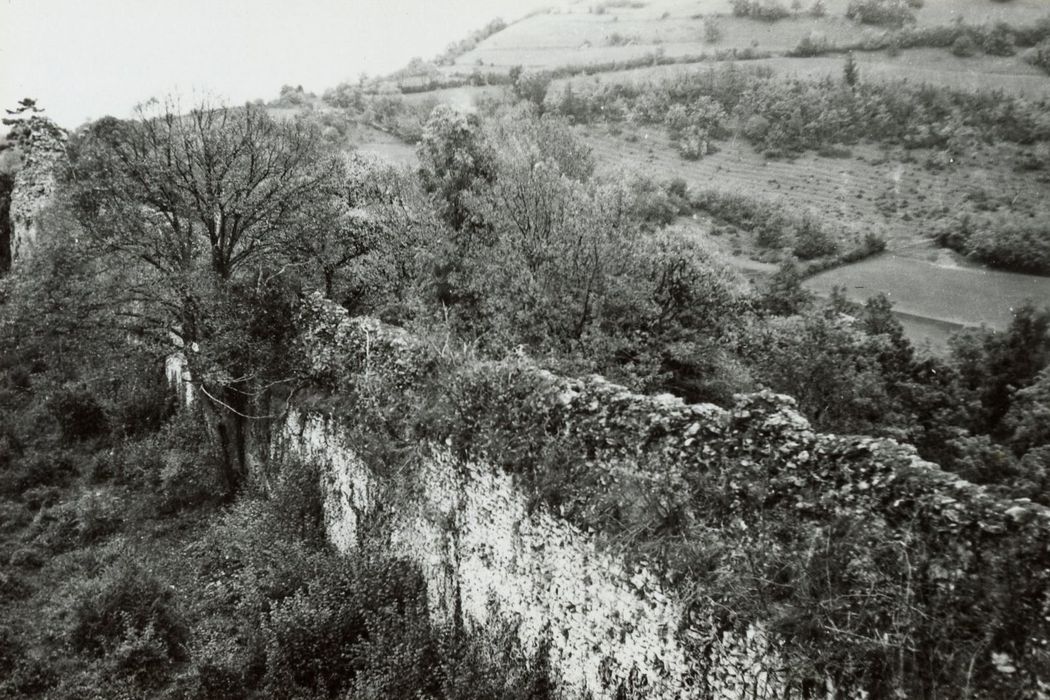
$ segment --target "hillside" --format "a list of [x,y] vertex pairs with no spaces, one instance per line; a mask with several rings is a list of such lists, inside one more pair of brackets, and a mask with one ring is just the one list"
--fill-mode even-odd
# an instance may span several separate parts
[[[567,99],[578,106],[571,115],[603,172],[641,174],[658,181],[681,177],[693,188],[745,193],[791,213],[819,218],[842,249],[857,246],[867,233],[881,237],[892,255],[949,266],[936,273],[945,277],[945,308],[929,317],[928,332],[912,335],[943,349],[947,336],[943,323],[1002,327],[1021,299],[989,282],[984,297],[1000,299],[998,313],[970,313],[968,305],[950,306],[953,270],[1008,258],[976,240],[964,242],[952,232],[971,225],[996,229],[1024,226],[1038,239],[1050,242],[1050,219],[1043,204],[1050,195],[1050,146],[1039,136],[1012,142],[994,134],[979,135],[946,121],[929,129],[955,130],[958,136],[915,143],[851,137],[786,152],[747,139],[742,118],[730,114],[720,135],[703,128],[706,156],[682,158],[682,140],[661,119],[639,114],[637,104],[615,103],[616,115],[580,112],[578,105],[613,104],[600,95],[627,91],[640,94],[659,84],[685,84],[730,66],[782,81],[841,83],[848,49],[861,83],[892,90],[897,85],[967,94],[1010,97],[1039,120],[1048,110],[1039,107],[1050,93],[1050,75],[1032,61],[1036,44],[1050,36],[1050,13],[1039,1],[992,2],[987,0],[881,3],[901,10],[903,22],[864,23],[846,1],[808,4],[704,2],[653,1],[645,2],[575,3],[534,14],[489,35],[440,64],[423,83],[399,76],[397,84],[412,87],[402,100],[420,117],[437,102],[470,111],[499,97],[502,87],[467,85],[427,90],[427,80],[507,83],[511,68],[550,77],[544,105],[551,111],[568,115]],[[761,274],[778,256],[755,246],[754,235],[742,230],[728,236],[704,236],[705,242],[750,275]],[[914,289],[887,281],[875,286],[904,308],[934,308],[914,297]],[[1029,251],[1032,271],[1019,261],[1006,264],[1021,272],[1038,271],[1046,253]],[[1031,281],[1033,300],[1050,299],[1050,282]],[[946,256],[934,237],[965,255]],[[864,295],[847,285],[850,298],[863,302]],[[959,49],[960,36],[975,42],[973,48]],[[922,294],[939,296],[936,283]],[[411,143],[418,130],[403,133]],[[396,157],[406,163],[407,151]]]
[[553,8],[509,24],[493,19],[434,59],[314,93],[287,84],[271,102],[147,100],[128,118],[105,117],[66,132],[30,97],[9,109],[0,197],[0,549],[0,698],[564,700],[1045,698],[1050,677],[1050,161],[1050,17],[1032,0],[733,0],[729,2],[612,0]]

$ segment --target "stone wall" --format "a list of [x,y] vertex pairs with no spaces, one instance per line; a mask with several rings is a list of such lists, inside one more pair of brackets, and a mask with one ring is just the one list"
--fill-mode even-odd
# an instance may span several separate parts
[[[413,470],[407,498],[402,483],[396,512],[383,522],[381,536],[388,540],[388,551],[417,563],[426,579],[431,610],[436,621],[448,622],[458,615],[469,626],[486,626],[494,616],[515,626],[523,648],[530,655],[545,644],[560,690],[570,697],[631,698],[767,698],[784,696],[776,670],[778,661],[766,639],[753,628],[745,636],[724,632],[710,639],[707,631],[686,625],[684,605],[648,568],[632,566],[598,546],[594,536],[583,532],[542,507],[535,508],[510,475],[483,463],[460,462],[442,446],[426,446],[421,468]],[[326,525],[331,539],[343,552],[355,548],[370,529],[365,526],[390,487],[361,461],[339,421],[323,415],[292,411],[278,431],[273,444],[276,457],[292,456],[324,465],[326,502]],[[701,659],[690,647],[705,645],[709,654]]]
[[22,124],[19,146],[21,165],[14,177],[9,213],[11,228],[9,259],[11,268],[15,269],[30,256],[38,238],[37,214],[52,198],[56,183],[56,167],[64,156],[65,151],[66,133],[47,118],[34,116]]
[[[1020,631],[989,630],[969,664],[992,669],[986,690],[1012,696],[1021,687],[1033,698],[1050,687],[1050,547],[1050,511],[1025,501],[1003,501],[919,458],[912,448],[885,439],[815,434],[789,398],[766,393],[740,398],[734,409],[685,404],[672,396],[640,396],[598,377],[571,380],[528,365],[491,363],[475,370],[485,395],[458,394],[456,410],[474,412],[469,431],[418,446],[426,456],[412,472],[379,474],[364,462],[338,399],[349,377],[394,376],[394,392],[422,380],[429,369],[420,364],[421,342],[369,319],[351,319],[339,308],[313,297],[306,305],[304,355],[315,381],[336,391],[333,404],[295,410],[276,432],[275,450],[320,461],[326,466],[329,531],[339,547],[352,548],[392,487],[411,489],[383,529],[393,549],[419,564],[428,577],[434,614],[442,619],[460,612],[466,624],[482,624],[493,614],[518,624],[526,648],[548,641],[553,669],[571,696],[620,697],[784,697],[788,648],[761,632],[761,618],[729,627],[697,615],[698,605],[687,605],[661,564],[612,550],[601,534],[583,530],[536,502],[515,476],[499,468],[500,454],[463,459],[462,443],[484,435],[501,416],[514,416],[521,428],[500,424],[494,444],[547,438],[505,432],[544,430],[588,451],[588,465],[615,480],[630,472],[655,487],[668,481],[684,489],[717,488],[726,511],[705,525],[706,533],[720,527],[729,546],[748,543],[750,519],[772,519],[830,536],[835,524],[848,521],[897,548],[901,588],[886,588],[925,619],[971,607],[980,614],[997,609],[999,622],[1021,625]],[[862,697],[864,692],[826,682],[806,687],[806,696]],[[514,374],[516,392],[502,391],[499,382]],[[864,565],[863,541],[855,563]]]

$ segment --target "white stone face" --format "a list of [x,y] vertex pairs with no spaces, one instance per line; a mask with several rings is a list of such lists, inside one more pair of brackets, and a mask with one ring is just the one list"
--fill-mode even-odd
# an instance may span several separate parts
[[[782,697],[776,660],[769,657],[769,645],[761,631],[750,632],[744,639],[728,634],[710,640],[709,659],[691,658],[682,643],[683,637],[704,638],[702,631],[679,635],[684,607],[648,570],[628,570],[621,560],[598,548],[592,537],[543,508],[529,510],[529,499],[508,474],[484,464],[460,463],[444,448],[431,447],[421,465],[401,476],[414,482],[397,492],[403,494],[387,532],[390,554],[411,560],[420,567],[427,584],[430,609],[434,621],[449,622],[458,605],[467,626],[484,627],[495,617],[516,625],[522,648],[532,654],[545,640],[549,643],[550,663],[567,697],[614,698],[620,684],[629,690],[629,697],[672,698],[700,697],[697,682],[701,680],[719,698]],[[325,520],[330,539],[343,552],[360,545],[362,517],[373,510],[382,491],[378,477],[361,461],[338,424],[324,417],[291,413],[274,440],[274,450],[321,463],[325,493]]]
[[180,351],[168,355],[165,359],[165,373],[169,387],[173,388],[177,392],[180,402],[184,407],[192,406],[195,396],[185,355]]

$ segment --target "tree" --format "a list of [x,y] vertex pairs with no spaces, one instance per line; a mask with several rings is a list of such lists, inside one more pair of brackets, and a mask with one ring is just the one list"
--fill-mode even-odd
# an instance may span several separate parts
[[464,203],[464,195],[478,182],[491,182],[494,177],[493,156],[486,147],[481,133],[480,122],[476,116],[459,113],[442,104],[434,110],[426,123],[417,151],[420,162],[420,176],[425,190],[435,196],[440,215],[454,231],[466,230],[470,214]]
[[756,378],[774,390],[795,397],[802,411],[818,429],[839,432],[871,432],[883,422],[890,403],[877,361],[872,356],[872,343],[845,318],[829,318],[819,313],[811,312],[784,318],[772,319],[752,332],[745,340],[744,352],[749,359]]
[[952,354],[959,371],[963,386],[974,394],[980,403],[971,427],[975,433],[988,433],[995,437],[1004,437],[1003,431],[1009,427],[1000,423],[1009,410],[1015,392],[1033,383],[1041,371],[1050,364],[1050,309],[1037,310],[1032,304],[1027,303],[1015,310],[1013,319],[1005,332],[995,333],[984,329],[966,334],[960,334],[952,339]]
[[859,77],[859,71],[852,51],[848,52],[844,66],[844,81],[846,85],[852,89],[856,87]]
[[11,197],[14,186],[14,178],[6,172],[0,172],[0,274],[5,273],[10,269],[11,259],[11,241],[13,233],[10,216]]
[[787,258],[771,279],[769,287],[762,297],[761,304],[769,313],[779,316],[788,316],[800,313],[812,303],[812,295],[802,285],[802,277],[794,258]]
[[143,330],[162,343],[172,333],[185,350],[192,375],[210,413],[213,430],[224,457],[224,481],[231,494],[245,473],[244,435],[258,389],[274,379],[264,361],[276,354],[261,350],[281,332],[266,329],[277,317],[260,324],[257,318],[279,312],[286,320],[289,306],[279,300],[284,268],[291,261],[287,244],[292,227],[330,207],[342,172],[341,163],[325,151],[318,129],[299,122],[274,122],[261,107],[234,108],[202,104],[183,114],[172,101],[161,105],[154,102],[140,108],[134,120],[103,119],[89,126],[71,145],[69,166],[65,178],[77,217],[98,254],[122,261],[126,265],[125,310],[141,319]]
[[551,74],[545,71],[524,71],[517,76],[513,83],[514,91],[518,98],[533,103],[538,109],[542,110],[548,89],[552,80]]

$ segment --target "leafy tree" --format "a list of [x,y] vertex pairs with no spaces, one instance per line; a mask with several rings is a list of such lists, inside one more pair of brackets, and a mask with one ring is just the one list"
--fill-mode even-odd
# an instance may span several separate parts
[[982,42],[982,47],[985,52],[990,55],[1001,56],[1009,56],[1014,55],[1015,51],[1012,33],[1009,26],[1003,22],[997,22],[985,35]]
[[516,96],[520,99],[529,101],[542,111],[543,106],[552,78],[550,73],[543,71],[522,71],[513,81],[513,88]]
[[761,306],[773,315],[782,316],[788,316],[800,313],[812,303],[812,295],[802,287],[802,275],[794,258],[788,258],[781,265],[771,278],[769,287],[761,298]]
[[1002,334],[985,330],[957,336],[952,342],[952,356],[959,369],[963,386],[974,393],[980,405],[972,419],[971,429],[976,433],[986,433],[996,437],[1004,437],[1007,427],[1002,421],[1009,410],[1014,392],[1032,384],[1041,371],[1050,363],[1050,309],[1038,310],[1030,302],[1016,309],[1010,325]]
[[976,42],[971,34],[967,32],[960,35],[952,44],[951,51],[955,56],[962,57],[971,57],[976,54],[978,47]]
[[489,313],[503,319],[516,319],[517,330],[533,343],[544,337],[555,343],[578,340],[601,313],[601,300],[607,292],[610,280],[627,272],[633,246],[625,192],[619,187],[590,183],[594,160],[570,133],[565,122],[548,116],[540,119],[519,110],[491,123],[485,133],[494,157],[496,175],[490,185],[476,187],[468,201],[476,217],[492,229],[491,245],[464,252],[473,267],[471,285],[486,301]]
[[269,361],[279,356],[267,343],[282,339],[273,322],[290,315],[282,269],[294,251],[287,250],[289,231],[311,217],[324,217],[342,173],[341,162],[326,152],[318,130],[298,122],[275,122],[260,107],[228,108],[203,104],[183,113],[171,103],[144,105],[132,121],[105,118],[89,126],[72,144],[66,179],[75,213],[96,252],[125,266],[123,294],[129,313],[136,313],[156,341],[172,333],[184,349],[192,376],[211,413],[214,432],[224,456],[224,483],[231,494],[244,475],[243,435],[259,388],[275,381]]
[[856,64],[853,52],[852,51],[847,53],[846,62],[845,60],[843,78],[846,85],[852,89],[856,86],[859,78],[859,70]]
[[439,214],[455,232],[469,232],[470,213],[464,202],[464,196],[476,183],[490,183],[495,177],[492,153],[487,147],[481,133],[480,120],[474,115],[463,115],[442,104],[435,109],[426,123],[417,151],[421,165],[420,174],[424,189],[435,196]]
[[743,342],[743,352],[756,379],[774,390],[795,397],[802,411],[818,429],[840,432],[872,432],[881,422],[890,400],[870,340],[854,328],[848,320],[811,312],[805,314],[772,320],[754,329]]
[[1004,419],[1004,424],[1010,430],[1009,442],[1016,454],[1022,455],[1036,448],[1050,445],[1050,369],[1044,368],[1031,384],[1017,391],[1013,396],[1010,408]]

